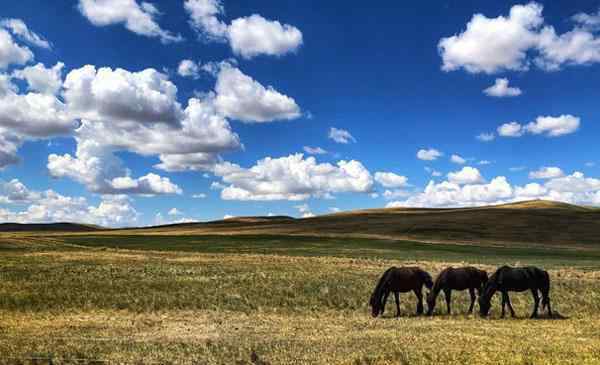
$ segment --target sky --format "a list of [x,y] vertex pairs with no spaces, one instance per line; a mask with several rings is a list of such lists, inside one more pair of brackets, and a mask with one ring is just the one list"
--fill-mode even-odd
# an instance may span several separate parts
[[600,157],[597,140],[600,135],[600,1],[525,2],[435,1],[406,2],[382,1],[374,5],[356,1],[278,1],[178,0],[144,2],[137,0],[79,0],[55,2],[24,0],[5,3],[0,12],[0,222],[82,222],[118,227],[202,221],[249,215],[285,215],[304,217],[355,209],[383,207],[450,207],[487,205],[534,199],[546,199],[600,207]]

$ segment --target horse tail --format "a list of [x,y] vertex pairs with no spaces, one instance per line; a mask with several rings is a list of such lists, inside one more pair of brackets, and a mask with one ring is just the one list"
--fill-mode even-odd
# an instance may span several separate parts
[[370,303],[372,306],[377,304],[380,303],[382,295],[383,295],[383,289],[385,285],[389,279],[389,275],[391,271],[395,269],[395,267],[391,267],[385,271],[379,280],[374,290],[370,299]]
[[544,270],[542,270],[542,289],[541,287],[542,293],[542,309],[544,309],[548,306],[550,305],[549,290],[550,292],[550,280],[548,272]]

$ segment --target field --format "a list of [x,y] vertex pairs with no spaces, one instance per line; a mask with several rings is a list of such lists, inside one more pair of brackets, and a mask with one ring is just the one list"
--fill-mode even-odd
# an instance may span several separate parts
[[[442,364],[600,364],[600,249],[592,245],[563,248],[552,245],[537,245],[532,247],[421,243],[410,241],[340,237],[258,235],[212,236],[160,234],[145,235],[123,232],[67,234],[19,233],[0,235],[0,354],[4,363],[35,363],[31,358],[52,358],[54,363],[290,364]],[[401,295],[402,318],[392,318],[393,309],[383,318],[371,319],[367,302],[379,275],[390,265],[420,265],[434,275],[448,265],[474,264],[491,271],[500,264],[536,264],[549,270],[552,280],[551,300],[561,319],[527,320],[533,301],[528,293],[511,295],[518,319],[499,319],[499,297],[494,298],[491,319],[465,314],[468,294],[454,293],[454,315],[443,315],[438,304],[435,317],[414,317],[415,299],[412,294]]]

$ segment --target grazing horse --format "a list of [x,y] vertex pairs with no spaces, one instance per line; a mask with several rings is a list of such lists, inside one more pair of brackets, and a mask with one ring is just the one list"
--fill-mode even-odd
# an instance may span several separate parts
[[458,290],[460,291],[468,289],[470,294],[471,302],[468,313],[472,313],[474,305],[476,299],[475,290],[477,290],[477,294],[480,295],[484,286],[488,280],[488,276],[486,271],[480,270],[474,267],[465,267],[457,268],[449,267],[440,272],[435,281],[432,290],[427,296],[428,311],[427,314],[430,315],[433,313],[436,303],[437,296],[439,295],[440,291],[444,291],[447,307],[447,313],[451,314],[451,290]]
[[377,317],[379,314],[383,315],[388,297],[391,291],[394,293],[397,311],[396,316],[400,316],[399,295],[400,292],[404,293],[412,291],[416,296],[418,300],[417,305],[417,314],[423,314],[423,298],[422,289],[423,285],[430,289],[433,285],[432,276],[425,271],[417,267],[391,267],[382,275],[371,296],[370,301],[373,317]]
[[492,275],[479,298],[480,314],[487,317],[491,306],[491,299],[497,290],[502,293],[502,319],[505,315],[505,305],[507,304],[513,318],[515,313],[512,307],[508,293],[509,291],[522,292],[530,289],[534,300],[534,308],[530,318],[537,318],[540,298],[538,292],[540,290],[542,297],[542,308],[547,307],[549,317],[552,317],[549,294],[550,286],[549,273],[536,267],[530,267],[514,268],[506,266],[502,266]]

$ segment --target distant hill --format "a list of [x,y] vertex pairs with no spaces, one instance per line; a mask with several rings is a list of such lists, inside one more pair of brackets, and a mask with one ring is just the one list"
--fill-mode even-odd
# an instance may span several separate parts
[[[336,213],[309,218],[295,219],[288,217],[242,217],[204,223],[190,223],[140,229],[135,230],[147,234],[265,234],[370,237],[379,238],[410,239],[435,242],[494,243],[530,243],[551,244],[600,245],[600,209],[586,207],[549,201],[537,200],[484,207],[431,209],[427,208],[398,208],[370,209]],[[132,230],[125,230],[121,233],[126,233]]]
[[186,223],[161,226],[112,230],[89,226],[64,223],[48,225],[0,225],[0,231],[37,231],[96,232],[93,234],[200,235],[237,235],[242,234],[265,235],[301,235],[401,239],[416,240],[426,242],[449,242],[471,244],[510,244],[514,243],[582,246],[587,245],[600,245],[600,209],[555,202],[537,200],[500,205],[466,208],[392,208],[359,210],[299,219],[285,216],[267,217],[238,217],[210,222]]
[[9,223],[0,223],[0,232],[86,232],[95,231],[103,229],[102,227],[91,225],[71,223],[64,222],[62,223],[47,223],[31,224]]

